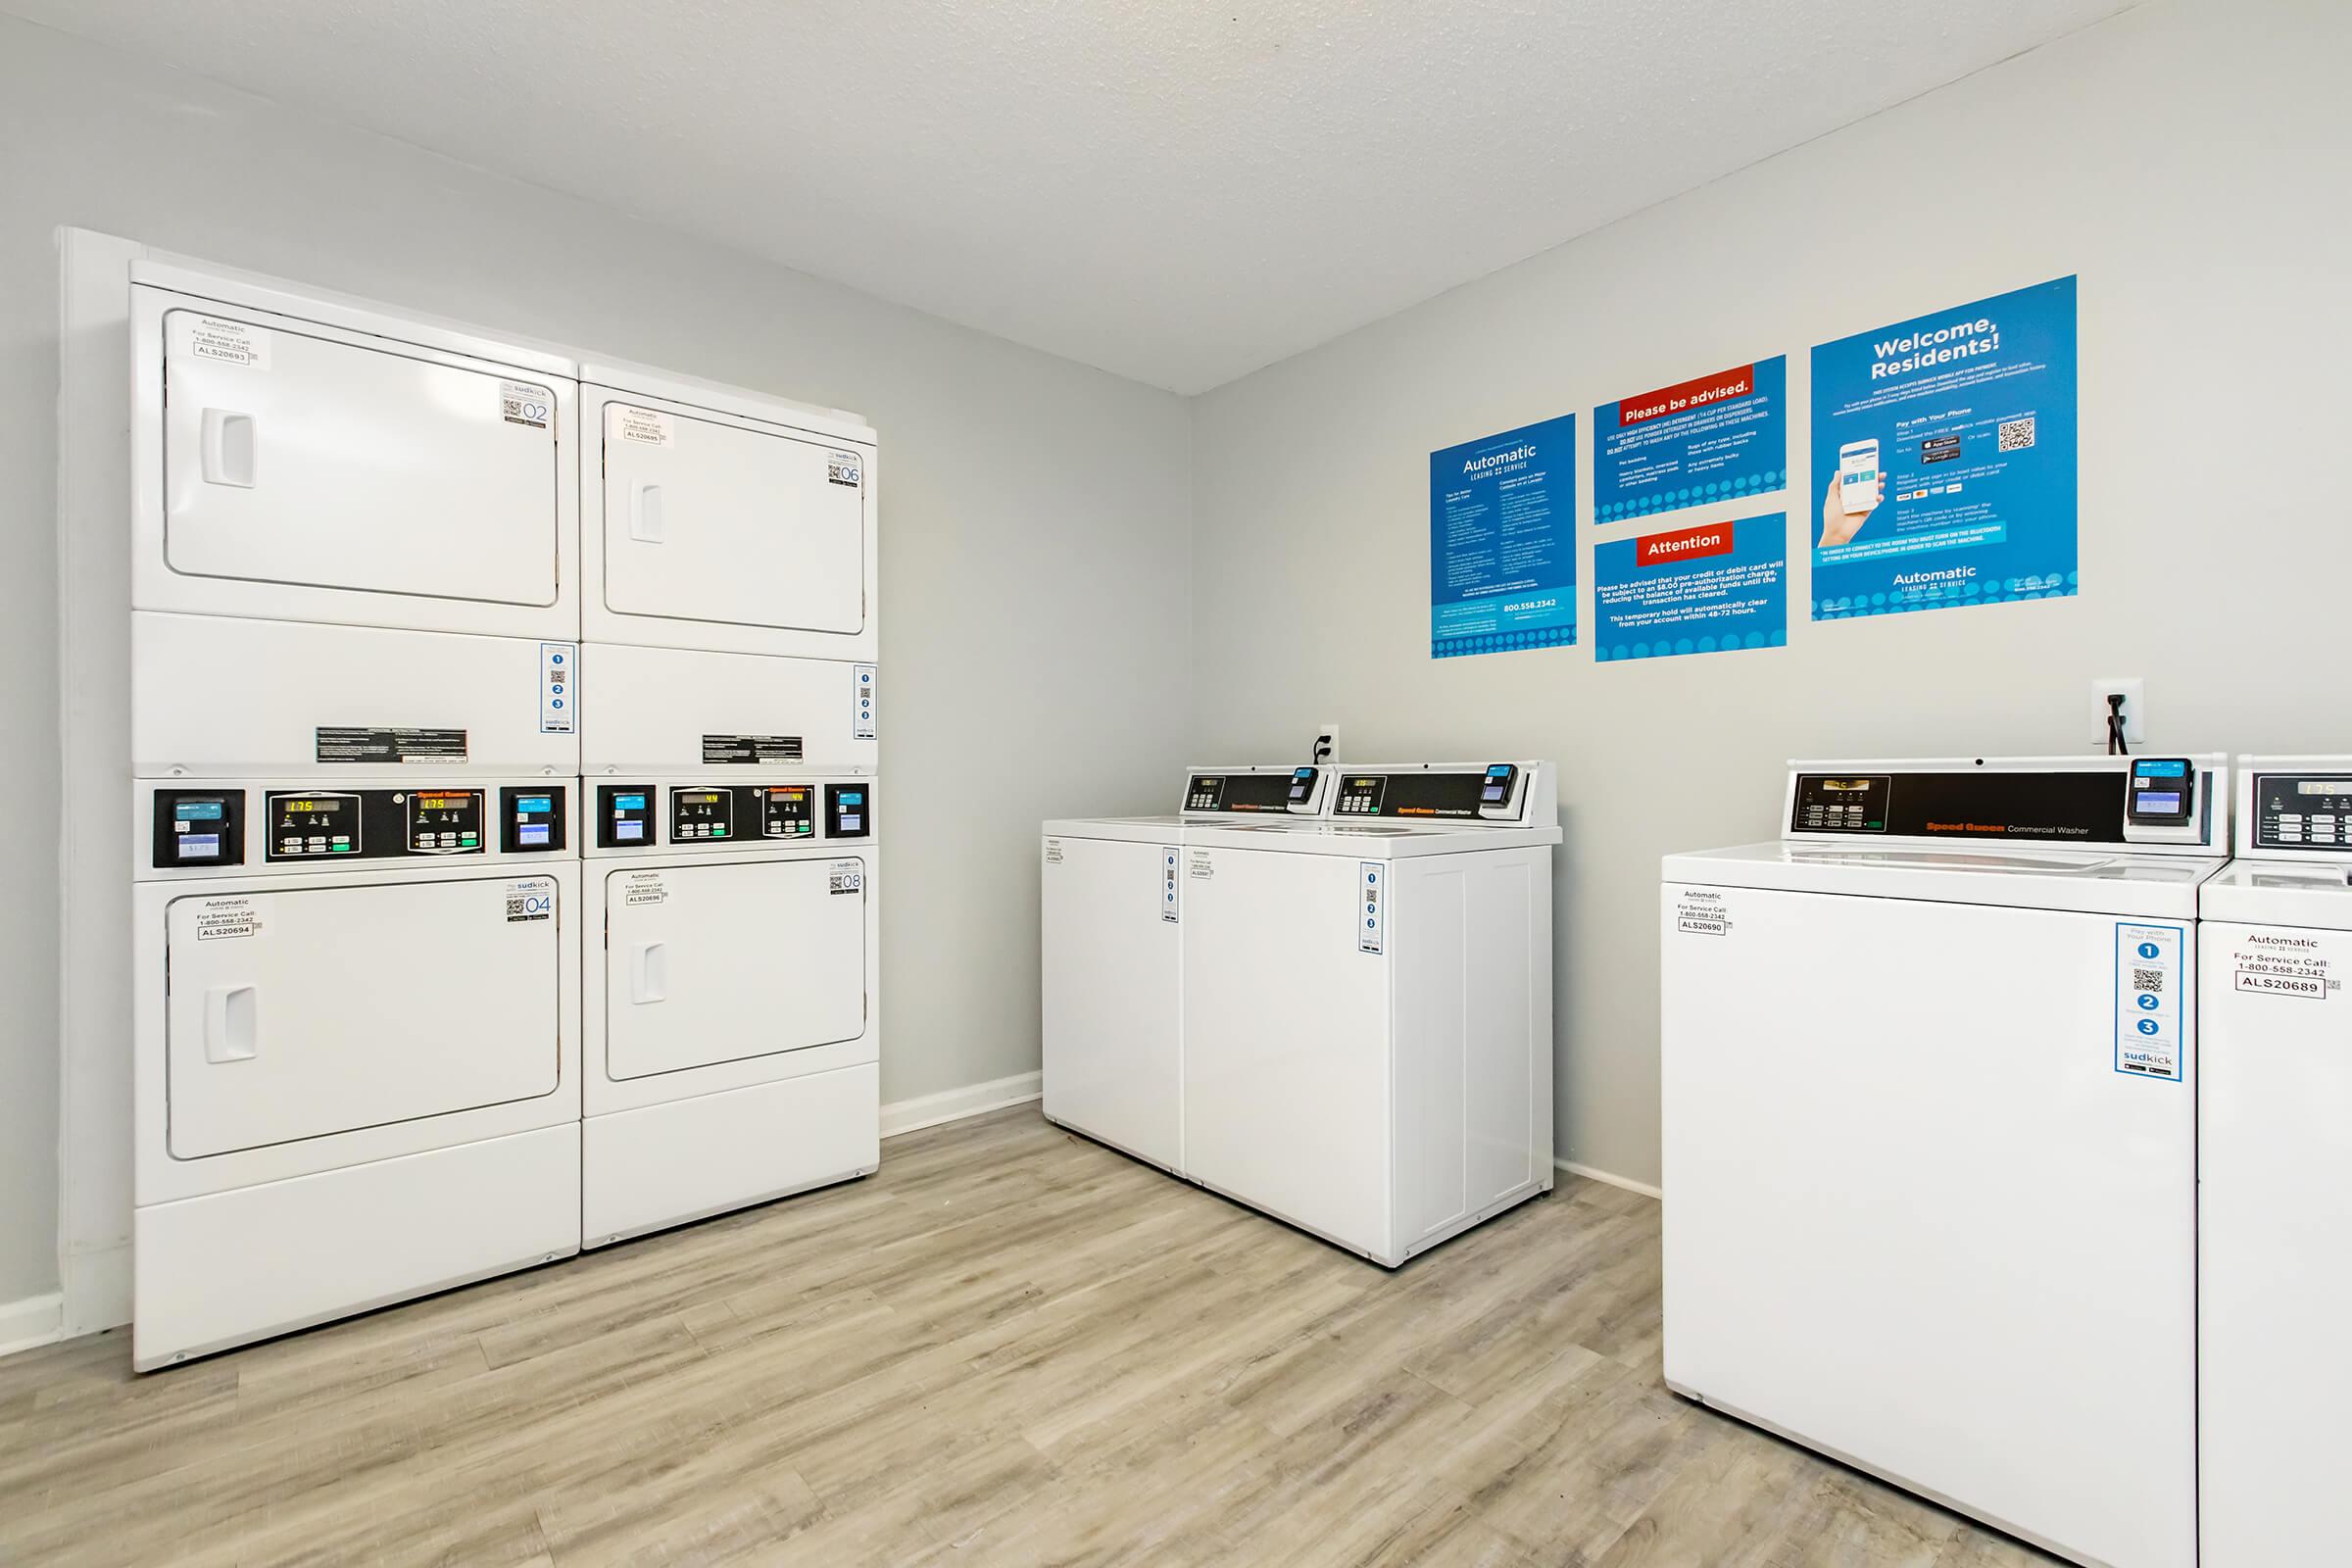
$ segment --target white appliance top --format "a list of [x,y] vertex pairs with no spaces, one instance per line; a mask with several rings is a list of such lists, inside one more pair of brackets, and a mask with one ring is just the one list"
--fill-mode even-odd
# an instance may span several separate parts
[[1555,768],[1549,761],[1513,762],[1201,766],[1188,768],[1178,815],[1049,820],[1043,827],[1047,837],[1189,844],[1378,858],[1558,843]]
[[2200,914],[2203,919],[2342,931],[2352,930],[2352,861],[2319,863],[2242,858],[2229,864],[2200,888]]
[[2079,850],[1959,847],[1936,848],[1832,846],[1779,841],[1667,856],[1662,868],[1664,882],[2129,915],[2195,917],[2198,886],[2227,863],[2223,858]]

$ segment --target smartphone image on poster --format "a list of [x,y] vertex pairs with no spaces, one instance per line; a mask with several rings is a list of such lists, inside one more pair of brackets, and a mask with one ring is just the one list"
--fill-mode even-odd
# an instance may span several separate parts
[[1841,508],[1849,514],[1870,512],[1878,503],[1881,478],[1878,439],[1872,438],[1845,444],[1838,450]]

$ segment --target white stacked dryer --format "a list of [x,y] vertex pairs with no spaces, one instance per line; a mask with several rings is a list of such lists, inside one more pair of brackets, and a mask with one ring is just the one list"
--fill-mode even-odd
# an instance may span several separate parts
[[1505,762],[1255,770],[1194,769],[1178,817],[1049,822],[1044,846],[1045,1095],[1048,1115],[1390,1267],[1552,1186],[1551,849],[1560,841],[1551,763]]
[[2343,1476],[2352,1455],[2341,1414],[2352,1394],[2352,1353],[2343,1334],[2352,1300],[2352,756],[2240,758],[2236,861],[2201,886],[2198,1294],[2199,1529],[2205,1565],[2317,1563],[2340,1560],[2352,1536],[2352,1499]]
[[134,1363],[153,1366],[577,1250],[579,1193],[574,527],[572,369],[558,356],[239,277],[144,265],[133,272],[132,711],[135,1002]]
[[589,918],[582,1234],[593,1247],[872,1171],[879,1157],[879,995],[874,432],[852,416],[623,366],[583,368],[584,659],[597,695],[581,732]]

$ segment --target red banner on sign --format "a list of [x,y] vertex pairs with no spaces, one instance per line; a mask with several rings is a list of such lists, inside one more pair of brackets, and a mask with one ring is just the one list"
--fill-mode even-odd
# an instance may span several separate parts
[[1618,406],[1619,425],[1623,427],[1749,394],[1754,390],[1753,368],[1751,364],[1621,400]]
[[1729,554],[1734,548],[1733,523],[1725,522],[1662,533],[1641,536],[1635,541],[1637,566],[1651,567],[1693,559]]

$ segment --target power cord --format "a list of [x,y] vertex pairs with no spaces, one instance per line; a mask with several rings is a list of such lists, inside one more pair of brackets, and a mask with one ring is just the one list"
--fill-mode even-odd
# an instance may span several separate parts
[[2106,698],[2109,710],[2107,721],[2107,746],[2109,756],[2130,756],[2124,718],[2125,693],[2110,693]]

